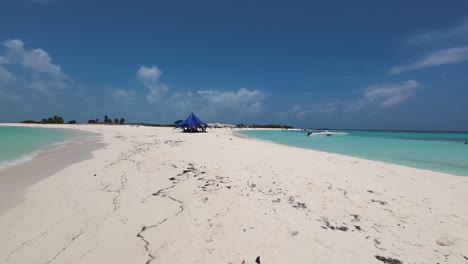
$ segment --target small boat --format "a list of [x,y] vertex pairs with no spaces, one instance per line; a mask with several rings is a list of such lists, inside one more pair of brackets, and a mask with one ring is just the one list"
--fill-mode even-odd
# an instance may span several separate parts
[[348,135],[348,133],[342,132],[331,132],[327,130],[319,132],[308,132],[307,135],[308,137],[313,136],[343,136]]

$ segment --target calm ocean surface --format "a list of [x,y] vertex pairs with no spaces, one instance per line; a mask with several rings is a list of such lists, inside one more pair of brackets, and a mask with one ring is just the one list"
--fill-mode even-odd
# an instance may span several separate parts
[[57,144],[64,142],[72,138],[77,133],[70,130],[55,129],[20,127],[14,127],[0,126],[0,170],[12,165],[32,159],[36,155],[41,151],[57,147]]
[[380,161],[453,174],[457,175],[468,176],[468,146],[463,143],[468,140],[468,133],[432,132],[400,132],[378,131],[336,131],[350,133],[345,136],[317,136],[307,137],[307,132],[303,131],[268,130],[252,130],[250,131],[241,131],[241,134],[251,137],[297,147],[305,148],[341,154],[367,159]]

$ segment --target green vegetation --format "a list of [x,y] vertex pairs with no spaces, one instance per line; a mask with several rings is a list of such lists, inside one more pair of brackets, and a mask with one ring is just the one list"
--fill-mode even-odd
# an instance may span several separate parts
[[[20,122],[20,123],[29,124],[64,124],[64,119],[59,116],[55,115],[52,117],[44,118],[39,121],[29,120],[25,120]],[[125,122],[125,118],[116,118],[115,117],[114,122],[106,115],[104,118],[104,123],[107,124],[124,124]],[[99,119],[91,119],[86,123],[91,124],[99,124]],[[70,120],[66,123],[69,124],[77,124],[79,123],[75,120]]]
[[[104,124],[124,124],[126,120],[124,119],[126,118],[115,118],[114,121],[107,115],[105,115],[104,118]],[[99,119],[91,119],[86,123],[91,124],[99,124]]]
[[33,120],[23,120],[25,121],[21,121],[20,123],[29,124],[36,124],[40,123]]
[[[124,124],[125,122],[125,118],[115,118],[113,122],[111,117],[110,119],[108,115],[105,115],[104,118],[104,124]],[[94,120],[96,121],[89,120],[88,123],[91,124],[95,124],[99,123],[99,119]]]
[[62,124],[64,123],[64,119],[62,117],[54,115],[53,117],[45,118],[44,117],[41,121],[41,123],[46,124]]
[[[32,124],[62,124],[64,123],[64,119],[62,117],[55,115],[52,117],[50,117],[41,119],[41,121],[28,120],[22,121],[19,123]],[[78,123],[74,120],[71,120],[67,123],[70,124],[76,124]]]

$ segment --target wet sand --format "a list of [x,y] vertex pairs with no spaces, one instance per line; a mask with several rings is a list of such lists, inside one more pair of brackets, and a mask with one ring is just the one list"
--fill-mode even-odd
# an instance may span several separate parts
[[105,143],[100,143],[101,138],[100,134],[85,132],[81,132],[70,141],[58,147],[42,152],[31,160],[12,166],[0,171],[0,215],[10,208],[21,203],[27,188],[49,176],[53,175],[67,166],[93,157],[92,151],[104,147]]

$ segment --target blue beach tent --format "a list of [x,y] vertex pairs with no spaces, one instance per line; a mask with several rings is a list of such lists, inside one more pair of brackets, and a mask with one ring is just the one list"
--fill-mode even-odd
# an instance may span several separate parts
[[199,119],[193,112],[188,116],[188,118],[181,122],[176,126],[176,128],[180,128],[184,130],[185,131],[189,131],[193,132],[197,131],[197,128],[203,128],[203,132],[208,126],[208,124]]

